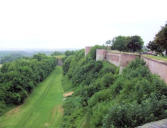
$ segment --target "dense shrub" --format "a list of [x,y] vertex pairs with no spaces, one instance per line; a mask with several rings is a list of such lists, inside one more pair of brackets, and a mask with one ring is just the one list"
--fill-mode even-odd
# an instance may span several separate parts
[[103,125],[104,128],[116,127],[117,128],[134,127],[142,124],[148,122],[160,119],[165,118],[167,117],[167,110],[166,112],[167,106],[167,95],[165,92],[166,88],[167,89],[166,85],[163,81],[159,79],[159,77],[150,73],[143,60],[138,59],[129,64],[127,68],[126,67],[121,75],[120,75],[111,88],[112,95],[113,93],[112,99],[116,99],[116,101],[117,105],[113,106],[112,105],[108,114],[106,114],[105,119]]
[[[84,57],[83,50],[79,51],[78,52],[77,54],[67,57],[63,66],[64,74],[68,76],[72,81],[73,85],[76,89],[73,97],[70,97],[66,102],[65,100],[64,109],[64,115],[65,113],[63,124],[64,127],[77,127],[77,124],[78,120],[81,124],[81,120],[87,120],[83,125],[83,127],[87,127],[91,124],[87,123],[89,118],[91,118],[91,116],[89,112],[91,112],[91,110],[88,101],[96,92],[109,87],[113,82],[116,78],[118,74],[118,69],[116,66],[112,65],[107,62],[97,61],[95,61],[96,49],[102,47],[95,46],[91,51],[86,58],[85,55]],[[70,107],[66,104],[73,104],[73,107],[68,108]],[[75,97],[78,97],[78,95],[80,100],[76,100]],[[80,106],[78,111],[76,111],[76,107],[77,109],[79,105]],[[70,99],[70,102],[67,101]],[[92,126],[94,125],[91,122]],[[73,122],[72,124],[69,122]]]
[[[66,100],[64,106],[65,113],[64,120],[63,120],[65,128],[83,127],[92,128],[102,128],[100,127],[109,128],[129,128],[144,124],[144,123],[157,120],[162,119],[167,117],[167,87],[164,81],[160,80],[159,76],[151,74],[149,70],[144,61],[138,58],[132,62],[123,70],[122,74],[119,74],[119,69],[113,65],[107,62],[103,61],[95,61],[95,53],[97,46],[91,49],[91,51],[85,58],[82,50],[77,52],[79,53],[70,56],[65,59],[67,67],[63,67],[65,74],[71,79],[73,84],[73,88],[75,92],[72,97]],[[70,108],[66,105],[69,104]],[[80,100],[76,100],[77,97]]]
[[15,61],[7,63],[4,64],[0,70],[0,114],[1,114],[4,107],[4,106],[8,105],[15,104],[15,105],[23,103],[24,99],[28,96],[28,94],[32,92],[33,88],[35,88],[39,82],[40,82],[46,78],[54,68],[56,64],[57,63],[55,58],[53,57],[47,57],[46,55],[42,54],[36,54],[38,55],[34,55],[33,58],[21,59],[19,59]]
[[70,66],[70,64],[71,62],[73,57],[71,56],[66,59],[65,60],[63,66],[63,71],[65,75],[68,71]]
[[135,127],[148,122],[153,121],[167,117],[167,110],[166,112],[167,106],[167,99],[166,97],[160,100],[159,100],[155,98],[150,98],[146,100],[142,101],[142,103],[141,104],[135,103],[118,105],[112,106],[112,107],[109,112],[104,119],[103,128],[128,128]]

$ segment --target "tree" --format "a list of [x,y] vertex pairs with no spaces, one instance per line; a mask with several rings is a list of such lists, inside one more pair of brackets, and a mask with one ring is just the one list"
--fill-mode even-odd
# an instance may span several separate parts
[[161,53],[165,50],[158,44],[154,42],[156,41],[150,41],[147,46],[147,48],[151,50],[152,51],[154,51],[159,54],[163,54]]
[[141,37],[137,35],[133,36],[130,36],[132,37],[126,36],[119,36],[115,37],[112,41],[112,49],[115,50],[124,51],[128,51],[132,52],[141,51],[144,43]]
[[63,53],[58,51],[56,51],[52,53],[51,56],[56,56],[63,55]]
[[128,51],[134,52],[139,51],[141,51],[143,47],[144,42],[143,41],[141,37],[136,35],[135,36],[131,36],[128,42],[127,48],[128,46]]
[[108,51],[110,49],[109,45],[110,46],[112,42],[113,41],[109,40],[104,43],[106,44]]
[[129,50],[127,48],[129,37],[123,36],[119,36],[115,37],[112,41],[112,49],[114,50],[125,51]]
[[0,70],[0,113],[1,115],[1,102],[4,102],[5,105],[14,104],[21,104],[28,95],[39,82],[45,79],[54,68],[56,66],[57,62],[55,58],[56,57],[49,57],[43,54],[37,54],[32,57],[34,58],[21,58],[14,61],[3,64],[2,68]]
[[33,58],[38,60],[39,61],[43,60],[41,59],[46,59],[48,57],[46,55],[42,53],[37,53],[39,54],[35,54],[33,57]]
[[160,31],[156,34],[155,38],[154,42],[155,40],[155,43],[159,44],[161,47],[165,49],[166,53],[167,56],[167,24],[163,27],[162,27]]
[[65,53],[66,56],[74,55],[76,51],[71,51],[67,50]]

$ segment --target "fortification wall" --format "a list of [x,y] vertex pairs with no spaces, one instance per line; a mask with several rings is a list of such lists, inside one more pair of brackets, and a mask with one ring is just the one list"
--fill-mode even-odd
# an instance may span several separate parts
[[153,74],[158,74],[167,84],[167,63],[165,62],[161,62],[163,61],[156,60],[142,56],[142,57],[146,63],[150,70]]
[[112,51],[107,51],[106,54],[106,60],[113,64],[117,66],[120,66],[121,62],[121,54],[110,52]]
[[[130,62],[138,57],[141,57],[139,56],[141,55],[128,53],[114,52],[110,50],[101,49],[97,49],[96,52],[96,58],[97,62],[99,60],[105,60],[115,65],[120,67],[120,71],[121,70],[129,64]],[[143,58],[151,72],[154,74],[156,74],[160,76],[162,80],[163,79],[167,84],[167,62],[160,61],[145,57],[146,56],[140,56]],[[87,55],[91,48],[87,48],[87,51],[85,48],[85,52],[88,52],[84,54]]]
[[61,66],[63,65],[63,62],[61,58],[57,58],[58,62],[56,63]]
[[140,57],[140,55],[136,54],[125,53],[121,53],[121,57],[120,62],[121,60],[120,65],[122,67],[126,67],[130,62],[134,60],[138,57]]
[[115,66],[126,67],[132,60],[136,59],[136,57],[140,56],[136,54],[123,53],[119,52],[114,52],[110,50],[98,49],[96,51],[96,60],[105,60],[110,62],[111,63],[117,65]]
[[[102,49],[97,49],[96,52],[96,60],[105,60],[117,66],[119,66],[121,71],[122,71],[122,69],[128,65],[131,61],[136,59],[136,58],[141,56],[137,54],[126,53],[116,52],[115,52]],[[167,84],[167,64],[166,62],[158,61],[160,60],[155,60],[142,56],[141,57],[143,58],[151,72],[154,74],[156,74],[160,76],[162,80],[163,79]]]
[[85,56],[90,52],[91,48],[92,47],[86,47],[85,50]]
[[107,51],[103,49],[97,49],[96,52],[96,61],[101,60],[105,60],[106,59],[106,55]]

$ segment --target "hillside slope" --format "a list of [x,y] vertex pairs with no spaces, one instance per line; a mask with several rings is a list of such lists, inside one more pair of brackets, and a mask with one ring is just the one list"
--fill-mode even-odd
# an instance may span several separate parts
[[83,50],[79,51],[65,59],[63,67],[64,75],[69,78],[72,82],[72,87],[74,94],[66,100],[63,105],[64,109],[64,113],[63,120],[62,124],[63,128],[128,128],[133,128],[142,125],[146,123],[163,119],[167,118],[167,87],[164,81],[161,80],[159,76],[152,74],[149,70],[146,64],[142,59],[138,58],[132,62],[119,74],[118,67],[104,61],[96,61],[96,50],[99,46],[94,46],[85,58]]

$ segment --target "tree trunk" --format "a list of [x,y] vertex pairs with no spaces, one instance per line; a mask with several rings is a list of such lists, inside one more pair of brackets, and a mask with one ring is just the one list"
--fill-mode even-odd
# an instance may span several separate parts
[[165,53],[167,57],[167,48],[166,50],[166,53]]

